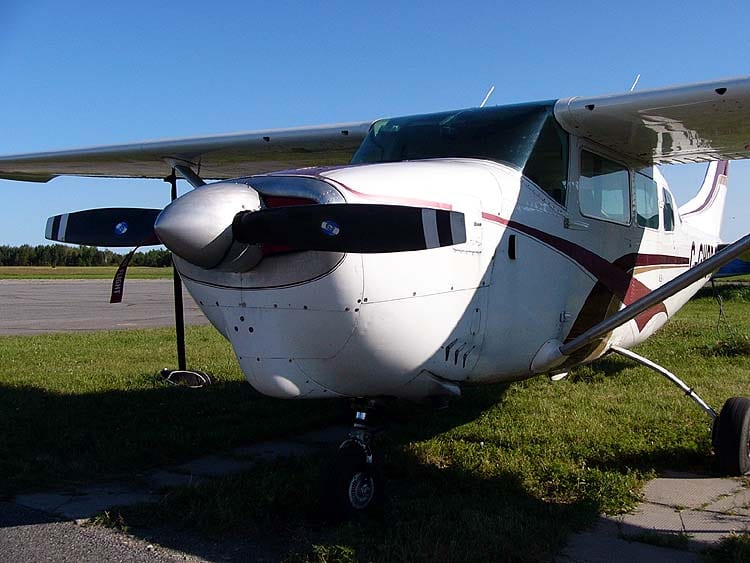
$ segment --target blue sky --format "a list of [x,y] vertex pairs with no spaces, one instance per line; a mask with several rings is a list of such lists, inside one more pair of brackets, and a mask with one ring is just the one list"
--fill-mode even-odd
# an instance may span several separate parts
[[[750,6],[747,2],[640,2],[611,4],[602,2],[374,2],[140,1],[113,3],[87,1],[1,0],[0,5],[0,155],[171,137],[348,121],[476,106],[493,83],[497,87],[490,104],[626,91],[640,72],[639,89],[748,74]],[[162,207],[168,200],[168,187],[158,181],[108,180],[59,178],[45,185],[0,181],[0,244],[42,244],[46,217],[57,213],[100,206]],[[750,162],[733,162],[724,238],[731,241],[750,230]],[[690,199],[702,177],[704,165],[663,169],[680,203]]]

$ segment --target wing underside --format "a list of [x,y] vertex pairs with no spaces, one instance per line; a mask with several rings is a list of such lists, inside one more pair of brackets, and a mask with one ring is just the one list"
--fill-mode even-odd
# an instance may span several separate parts
[[[750,77],[740,78],[607,96],[570,98],[559,100],[555,105],[555,116],[562,126],[571,133],[591,140],[621,155],[623,159],[633,163],[662,164],[750,158]],[[367,134],[371,121],[324,126],[275,130],[96,147],[63,151],[6,156],[0,156],[0,178],[44,182],[61,175],[136,178],[164,178],[175,164],[186,165],[204,179],[224,179],[286,169],[347,164]]]
[[698,162],[723,159],[742,159],[750,157],[750,77],[732,79],[598,97],[576,97],[559,100],[555,106],[555,116],[564,128],[573,134],[587,138],[621,155],[629,161],[659,164]]
[[15,180],[44,182],[61,175],[101,177],[141,178],[162,178],[168,175],[174,163],[187,165],[205,179],[223,179],[293,168],[347,164],[367,133],[370,121],[315,127],[260,131],[244,133],[106,146],[51,152],[6,156],[0,157],[0,178]]

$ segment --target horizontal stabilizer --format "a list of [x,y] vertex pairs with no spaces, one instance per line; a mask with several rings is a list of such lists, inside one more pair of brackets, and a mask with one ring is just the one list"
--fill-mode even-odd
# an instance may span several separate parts
[[102,208],[63,214],[50,217],[47,222],[45,237],[50,240],[75,244],[112,247],[128,247],[160,244],[154,232],[154,222],[162,209],[120,208]]
[[463,243],[467,240],[463,214],[458,212],[405,206],[370,204],[328,204],[276,208],[242,212],[236,215],[233,224],[234,238],[240,242],[251,244],[271,244],[284,246],[297,250],[311,250],[360,253],[379,253],[421,250]]

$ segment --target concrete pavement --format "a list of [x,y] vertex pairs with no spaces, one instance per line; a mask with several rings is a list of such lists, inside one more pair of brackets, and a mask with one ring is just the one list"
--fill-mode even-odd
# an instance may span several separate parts
[[[123,302],[119,304],[109,304],[111,280],[0,280],[0,335],[26,335],[53,332],[108,330],[170,326],[174,326],[174,310],[173,287],[171,280],[126,280]],[[183,290],[183,298],[186,324],[208,324],[207,320],[189,294]]]
[[11,502],[0,502],[0,561],[121,561],[125,562],[146,561],[269,561],[278,559],[273,541],[263,537],[246,537],[212,542],[202,539],[162,530],[150,541],[112,530],[90,525],[88,520],[112,507],[158,500],[169,488],[198,483],[206,479],[234,474],[258,464],[280,458],[307,455],[323,448],[331,450],[345,438],[349,430],[348,426],[336,426],[308,432],[290,439],[259,443],[236,448],[224,454],[202,457],[177,466],[158,469],[127,481],[90,484],[66,490],[19,495]]
[[567,547],[557,560],[562,563],[572,561],[579,562],[674,561],[684,562],[701,561],[700,552],[718,544],[721,539],[734,533],[750,532],[750,489],[745,479],[716,477],[675,472],[670,472],[648,483],[644,491],[644,501],[631,513],[613,517],[602,517],[593,528],[572,537]]

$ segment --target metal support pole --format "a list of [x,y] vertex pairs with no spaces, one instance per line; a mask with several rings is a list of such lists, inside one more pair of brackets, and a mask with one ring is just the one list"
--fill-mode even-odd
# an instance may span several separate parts
[[[184,317],[182,287],[180,276],[174,263],[174,255],[172,256],[173,266],[173,281],[175,314],[175,321],[177,348],[178,369],[183,371],[186,370],[185,336],[184,325]],[[170,175],[165,178],[165,182],[171,183],[171,201],[177,200],[177,178],[174,167]]]
[[688,386],[680,379],[675,375],[661,366],[629,350],[616,346],[612,346],[611,350],[621,355],[629,358],[649,368],[670,380],[674,384],[678,387],[714,420],[719,417],[716,411],[706,404],[704,400],[694,392],[694,390]]

